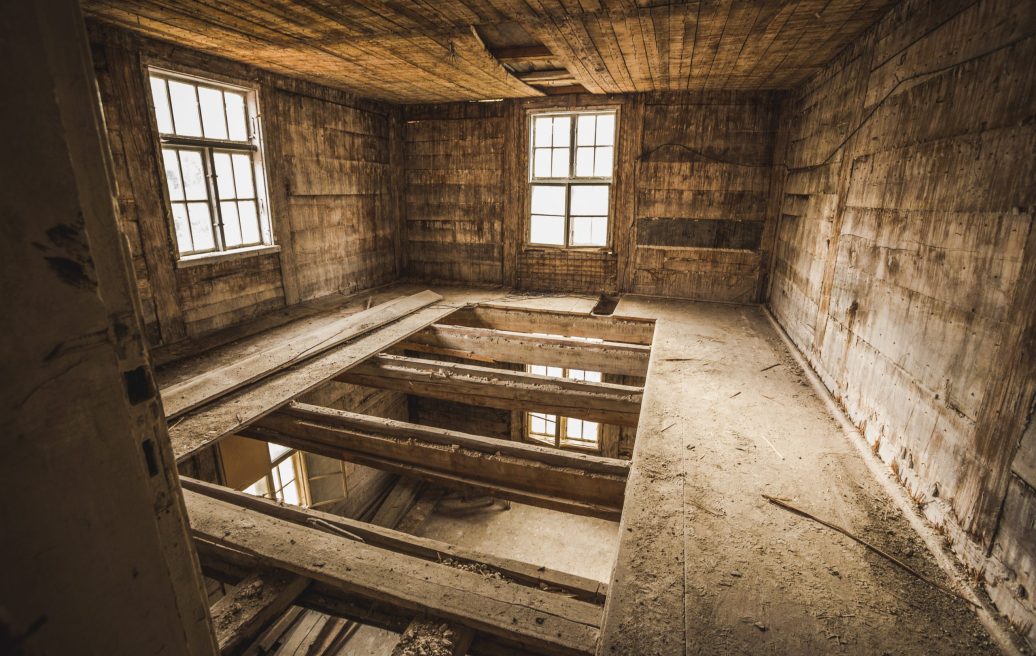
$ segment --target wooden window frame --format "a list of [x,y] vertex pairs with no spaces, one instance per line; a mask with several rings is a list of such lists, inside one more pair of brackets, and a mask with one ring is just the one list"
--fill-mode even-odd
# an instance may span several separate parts
[[[524,235],[522,242],[525,248],[582,251],[609,251],[612,247],[614,236],[614,206],[615,176],[618,160],[620,120],[620,108],[615,106],[563,110],[549,109],[528,111],[526,118],[527,172],[524,217]],[[614,119],[614,130],[612,140],[612,166],[610,176],[575,176],[575,172],[578,143],[578,117],[586,115],[612,115]],[[571,208],[571,197],[572,187],[581,185],[592,186],[603,185],[608,187],[608,204],[606,222],[607,235],[603,245],[580,245],[572,243]],[[571,117],[569,132],[569,177],[535,177],[535,119],[550,117]],[[565,186],[564,244],[546,244],[532,241],[532,186]]]
[[[605,425],[603,423],[586,420],[581,421],[597,424],[598,429],[597,438],[594,443],[567,438],[567,424],[569,419],[579,419],[546,412],[525,411],[521,415],[523,423],[521,435],[523,440],[532,444],[551,445],[559,449],[593,453],[602,453],[602,437]],[[536,435],[546,438],[551,436],[532,432],[532,415],[547,415],[555,418],[555,431],[552,443],[545,439],[539,439]],[[569,372],[573,369],[562,367],[553,367],[562,370],[562,378],[569,380],[581,380],[570,378]],[[532,367],[538,365],[526,365],[525,370],[530,371]],[[588,372],[597,374],[603,376],[600,372]]]
[[[255,87],[236,84],[212,77],[178,71],[155,65],[145,65],[145,81],[149,96],[150,121],[158,142],[158,153],[168,230],[178,266],[187,266],[216,259],[231,258],[252,253],[275,252],[280,249],[275,242],[273,219],[269,204],[258,102],[258,91]],[[169,81],[177,81],[193,85],[197,91],[199,86],[233,92],[244,96],[246,117],[246,141],[177,135],[161,132],[155,107],[157,101],[151,88],[151,78],[161,79],[165,84],[168,109],[175,129],[175,123],[169,91]],[[206,189],[214,246],[209,249],[181,249],[176,230],[173,208],[174,201],[171,196],[164,163],[164,152],[168,150],[192,150],[201,152],[206,182]],[[235,199],[221,199],[215,172],[215,153],[245,154],[249,157],[251,178],[254,198],[238,199],[235,191]],[[260,241],[227,247],[223,218],[222,201],[255,200]],[[199,104],[199,123],[203,121]]]

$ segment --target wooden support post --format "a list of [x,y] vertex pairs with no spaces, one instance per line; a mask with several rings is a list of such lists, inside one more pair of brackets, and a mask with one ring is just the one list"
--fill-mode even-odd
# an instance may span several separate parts
[[627,426],[637,426],[643,388],[616,384],[579,381],[526,373],[383,354],[362,363],[335,379],[342,382],[404,392],[418,396],[462,402],[477,406],[545,412],[592,421]]
[[493,329],[455,326],[438,324],[416,333],[399,345],[400,349],[489,362],[549,365],[619,375],[646,376],[650,346],[613,342],[592,342],[570,338],[502,331]]

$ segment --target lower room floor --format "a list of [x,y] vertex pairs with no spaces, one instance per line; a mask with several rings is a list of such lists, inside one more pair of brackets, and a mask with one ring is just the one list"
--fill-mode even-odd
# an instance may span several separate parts
[[[593,393],[639,389],[635,426],[617,426],[610,434],[607,421],[625,421],[614,408],[586,416],[601,419],[593,438],[596,450],[589,453],[579,439],[558,433],[555,443],[535,442],[541,435],[530,427],[542,404],[557,408],[564,401],[504,400],[459,386],[453,398],[414,378],[405,385],[379,382],[369,363],[299,397],[304,402],[533,446],[590,462],[594,458],[625,463],[621,514],[582,491],[578,502],[550,503],[535,482],[522,489],[475,476],[473,486],[430,472],[431,464],[349,455],[339,494],[312,507],[600,586],[598,595],[579,600],[587,640],[533,647],[503,640],[478,644],[483,629],[429,600],[403,610],[457,627],[476,626],[472,653],[595,653],[599,654],[998,654],[1016,648],[992,617],[989,603],[952,567],[952,555],[802,367],[763,307],[624,296],[610,316],[592,315],[598,299],[579,295],[538,295],[461,287],[434,289],[442,297],[431,308],[491,308],[457,325],[477,330],[491,327],[493,311],[553,312],[571,319],[564,327],[546,328],[547,315],[534,313],[527,339],[582,337],[609,322],[650,321],[649,363],[642,376],[624,362],[598,381],[579,378]],[[403,654],[436,652],[401,646],[399,623],[351,622],[296,604],[252,644],[250,654]],[[167,364],[158,374],[164,391],[198,373],[312,332],[324,323],[421,289],[402,284],[258,327],[200,355]],[[436,339],[408,338],[381,351],[381,373],[388,377],[413,348],[427,349],[418,356],[470,369],[447,369],[433,375],[440,385],[498,366],[505,388],[550,361],[501,364],[450,341],[449,317],[435,321]],[[235,468],[227,451],[208,467],[197,450],[181,467],[188,475],[243,489],[218,478]],[[311,566],[258,550],[262,562],[300,574]],[[240,431],[252,438],[269,437],[285,419]],[[469,570],[487,579],[491,588],[508,587],[492,568]],[[616,335],[604,335],[605,344],[615,341],[617,357],[636,359],[646,351],[630,348],[623,356]],[[212,599],[234,595],[231,575]],[[343,553],[357,542],[341,527]],[[307,482],[311,494],[329,475]],[[297,445],[317,444],[316,437],[298,437]],[[559,592],[540,582],[539,592]]]

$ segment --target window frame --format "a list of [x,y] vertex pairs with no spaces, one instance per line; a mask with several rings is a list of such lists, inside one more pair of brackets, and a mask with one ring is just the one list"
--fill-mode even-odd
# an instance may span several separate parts
[[[275,477],[274,472],[278,470],[279,466],[290,459],[295,477],[293,481],[296,487],[299,502],[298,507],[309,507],[310,497],[302,452],[296,449],[289,448],[275,458],[270,457],[270,465],[265,475],[249,485],[247,489],[252,487],[261,481],[265,481],[267,490],[261,494],[262,497],[282,503],[289,503],[283,498],[283,490],[288,484],[284,483],[279,473]],[[276,486],[279,481],[280,487]]]
[[[155,139],[168,231],[176,264],[180,267],[262,253],[280,251],[276,241],[275,224],[270,204],[257,87],[243,82],[230,81],[223,75],[188,72],[145,61],[144,75],[151,125]],[[233,92],[244,96],[246,141],[230,140],[229,119],[224,111],[224,119],[227,123],[227,139],[186,136],[161,132],[155,105],[158,101],[151,87],[152,78],[162,79],[165,84],[168,109],[175,130],[169,82],[175,81]],[[204,201],[209,209],[213,248],[181,251],[173,210],[173,201],[165,171],[164,153],[167,148],[176,152],[190,150],[201,152],[207,197]],[[249,157],[251,178],[260,240],[227,248],[223,216],[222,202],[239,202],[237,198],[226,201],[220,197],[215,170],[216,153],[245,154]],[[199,103],[199,121],[204,135],[204,121]]]
[[[621,118],[621,105],[605,105],[575,109],[544,109],[528,110],[526,118],[526,191],[525,196],[523,249],[552,249],[556,250],[602,252],[610,251],[614,242],[615,184],[619,146],[619,129]],[[612,162],[610,176],[575,176],[576,156],[578,148],[578,117],[584,115],[610,115],[614,116],[614,132],[612,138]],[[581,245],[572,243],[571,198],[572,186],[608,186],[608,204],[606,220],[606,238],[604,245]],[[534,176],[535,158],[535,119],[540,118],[549,118],[568,117],[572,120],[569,129],[569,177],[538,177]],[[532,241],[532,190],[534,186],[565,186],[564,244],[541,243]]]
[[[558,449],[594,453],[602,453],[602,436],[605,426],[602,422],[586,420],[575,417],[569,417],[554,413],[525,410],[523,414],[522,439],[526,442],[543,446],[548,445]],[[586,440],[578,440],[567,437],[567,424],[570,419],[596,424],[597,428],[597,440],[592,443]],[[546,440],[535,437],[532,431],[532,415],[542,415],[554,417],[555,431],[552,444]],[[563,374],[559,377],[568,380],[585,380],[586,373],[592,373],[603,379],[603,372],[581,370],[585,376],[581,379],[572,378],[570,374],[573,368],[542,365],[526,364],[524,370],[531,373],[532,367],[538,366],[542,367],[560,369]],[[536,433],[535,435],[550,437],[546,434]]]

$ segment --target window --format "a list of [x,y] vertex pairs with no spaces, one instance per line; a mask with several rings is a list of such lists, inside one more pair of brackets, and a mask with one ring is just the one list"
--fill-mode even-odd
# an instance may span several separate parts
[[257,496],[262,496],[292,505],[305,505],[303,488],[301,484],[299,473],[301,469],[299,451],[269,442],[268,447],[271,463],[271,469],[269,473],[246,488],[243,492]]
[[[526,417],[526,436],[529,440],[557,447],[571,447],[596,450],[600,448],[599,441],[600,423],[543,413],[529,412]],[[601,373],[574,369],[536,365],[528,365],[527,369],[529,373],[592,382],[601,382]]]
[[530,175],[530,226],[528,240],[530,244],[575,247],[605,247],[609,242],[609,201],[613,169],[616,114],[613,110],[575,113],[535,114],[531,116]]
[[265,184],[258,136],[255,91],[173,74],[152,69],[150,73],[150,84],[178,253],[182,257],[250,248],[273,244],[265,194]]

